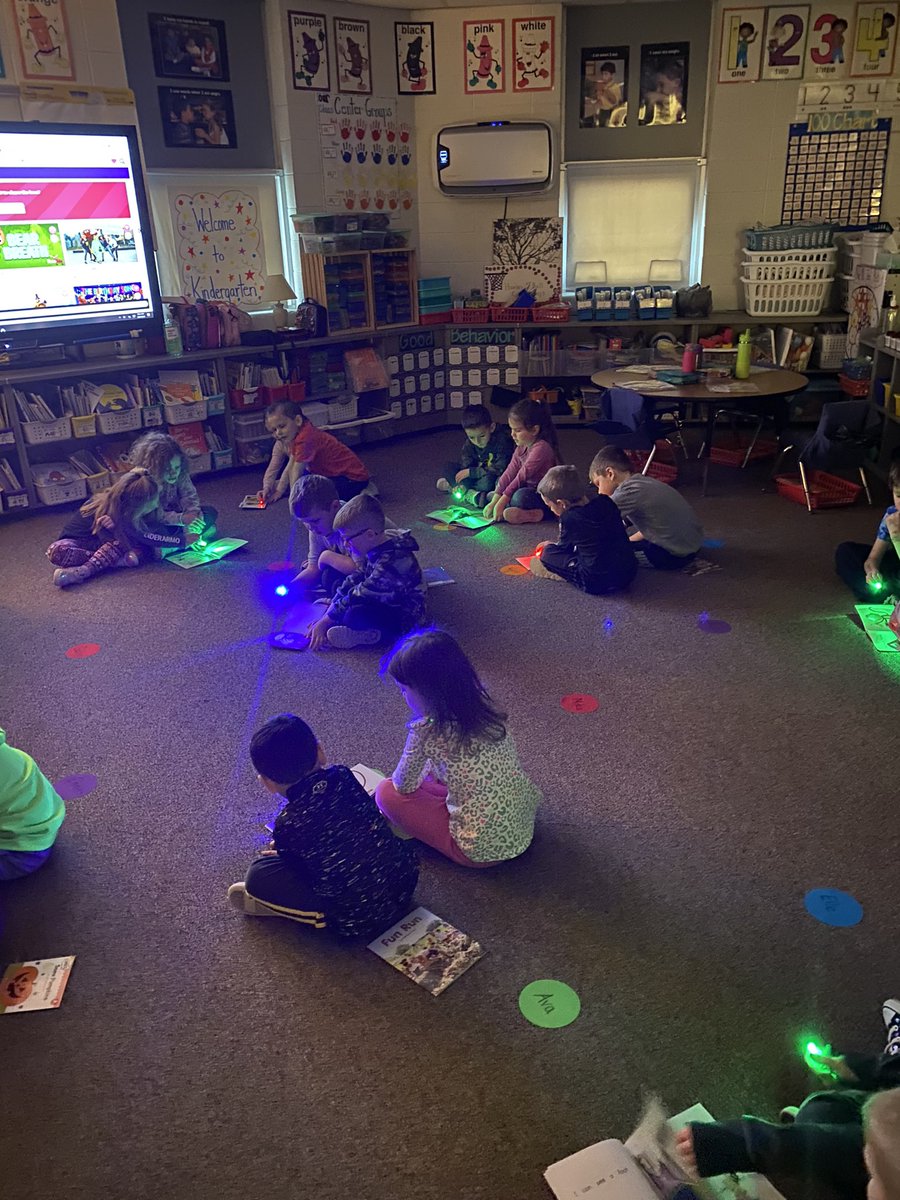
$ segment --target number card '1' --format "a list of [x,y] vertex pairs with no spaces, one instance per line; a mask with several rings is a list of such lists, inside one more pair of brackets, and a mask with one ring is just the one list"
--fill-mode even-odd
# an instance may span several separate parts
[[718,81],[722,83],[755,81],[759,79],[763,45],[763,33],[766,9],[762,7],[748,8],[728,8],[722,11],[722,26],[720,48]]
[[803,74],[810,9],[808,5],[788,5],[768,8],[763,53],[762,77],[767,80],[776,79],[801,78]]

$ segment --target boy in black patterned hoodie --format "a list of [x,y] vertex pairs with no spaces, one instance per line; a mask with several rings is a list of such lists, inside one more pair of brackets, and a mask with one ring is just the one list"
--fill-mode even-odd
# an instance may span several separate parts
[[426,604],[426,587],[415,553],[419,546],[408,530],[385,530],[385,515],[380,503],[371,495],[361,494],[346,502],[335,514],[333,528],[341,537],[347,553],[360,564],[360,569],[345,579],[335,594],[324,616],[309,629],[310,649],[317,650],[327,645],[340,649],[393,641],[423,621]]

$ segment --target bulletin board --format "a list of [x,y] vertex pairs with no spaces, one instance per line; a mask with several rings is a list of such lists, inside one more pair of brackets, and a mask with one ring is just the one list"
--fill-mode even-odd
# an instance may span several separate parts
[[[891,124],[891,118],[879,118],[860,113],[860,120],[838,122],[843,128],[826,128],[831,122],[813,117],[809,121],[790,124],[781,220],[785,223],[819,219],[846,225],[863,225],[880,219]],[[846,118],[856,114],[839,114]]]

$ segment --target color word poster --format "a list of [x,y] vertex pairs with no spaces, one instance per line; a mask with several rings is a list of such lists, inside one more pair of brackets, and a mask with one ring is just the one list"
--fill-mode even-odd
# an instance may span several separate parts
[[890,118],[876,118],[870,113],[812,113],[809,121],[790,125],[781,221],[789,223],[805,220],[825,220],[842,224],[864,224],[879,220],[891,124]]
[[324,168],[324,207],[329,211],[396,214],[400,219],[398,227],[403,228],[402,216],[413,208],[415,192],[415,170],[412,135],[409,123],[398,119],[398,99],[382,97],[359,97],[339,95],[320,96],[318,110],[319,136]]
[[464,90],[466,94],[485,93],[498,93],[506,91],[506,73],[505,20],[500,20],[464,21],[463,28],[464,56]]

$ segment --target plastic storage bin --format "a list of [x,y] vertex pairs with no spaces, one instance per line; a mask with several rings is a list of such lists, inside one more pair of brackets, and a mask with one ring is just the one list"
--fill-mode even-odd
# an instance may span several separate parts
[[824,307],[832,282],[831,278],[810,281],[758,282],[742,278],[745,296],[745,308],[749,315],[758,316],[818,316]]
[[327,404],[329,425],[357,420],[358,412],[358,396],[351,394],[346,394],[332,400]]
[[192,422],[205,420],[207,416],[207,403],[205,399],[198,402],[184,403],[180,401],[165,401],[165,420],[167,424],[172,425],[186,424]]
[[22,422],[22,433],[27,444],[40,444],[68,439],[71,435],[71,419],[67,415],[53,421],[30,421]]
[[49,462],[32,466],[32,475],[38,497],[43,504],[51,506],[86,498],[87,493],[87,485],[84,477],[77,474],[71,464],[62,462]]
[[189,474],[193,476],[209,472],[212,466],[212,457],[210,452],[187,457]]
[[751,251],[782,251],[826,248],[833,244],[835,229],[833,224],[807,224],[783,225],[756,228],[745,230],[746,248]]
[[[810,505],[813,510],[851,505],[856,501],[863,489],[858,485],[823,471],[813,470],[805,472],[810,494]],[[806,506],[806,498],[800,476],[775,476],[775,483],[778,494],[796,503]]]
[[162,405],[148,405],[141,408],[143,426],[147,428],[158,427],[163,424],[164,414]]
[[838,370],[846,356],[847,332],[840,333],[820,333],[816,335],[812,358],[815,366],[825,370]]
[[268,435],[263,437],[245,438],[235,436],[235,453],[237,463],[243,465],[262,465],[269,461],[274,439]]
[[226,398],[225,393],[217,393],[206,397],[207,412],[208,416],[224,414]]
[[112,477],[110,471],[102,471],[97,473],[84,476],[88,491],[92,495],[104,490],[110,486],[112,482]]
[[235,414],[232,419],[236,439],[249,440],[260,438],[271,437],[265,426],[265,413],[261,412]]
[[312,402],[303,405],[303,414],[317,429],[329,424],[329,407],[326,403]]
[[97,418],[100,431],[106,434],[128,432],[140,428],[142,423],[142,416],[141,409],[136,409],[107,412],[97,412]]
[[72,437],[76,438],[86,438],[95,436],[97,423],[96,414],[91,414],[84,416],[71,416]]
[[837,248],[832,247],[810,251],[760,252],[745,252],[743,267],[743,278],[753,281],[814,280],[832,278],[836,270]]

